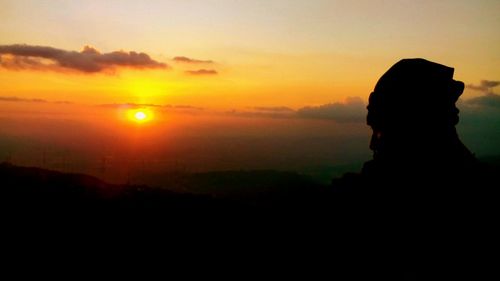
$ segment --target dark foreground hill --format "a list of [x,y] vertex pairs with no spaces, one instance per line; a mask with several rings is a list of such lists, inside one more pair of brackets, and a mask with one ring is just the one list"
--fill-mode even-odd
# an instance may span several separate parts
[[[288,172],[256,171],[218,172],[177,176],[178,186],[191,192],[176,192],[162,188],[137,185],[123,185],[109,184],[91,176],[80,174],[69,174],[37,168],[20,167],[3,162],[0,166],[0,192],[3,227],[8,231],[19,229],[28,236],[23,241],[31,241],[44,233],[50,233],[53,239],[68,239],[73,242],[88,241],[90,228],[94,240],[106,242],[104,246],[120,241],[119,248],[128,247],[135,243],[155,248],[161,241],[166,242],[168,251],[197,254],[205,253],[204,263],[213,258],[210,253],[226,253],[225,262],[243,260],[249,261],[254,254],[260,262],[275,266],[279,263],[288,265],[282,269],[290,270],[290,266],[303,266],[312,261],[333,277],[339,272],[328,270],[338,264],[352,276],[361,273],[364,277],[383,276],[387,279],[401,280],[410,273],[410,277],[423,276],[422,280],[441,279],[452,276],[461,276],[465,267],[468,277],[488,276],[492,269],[489,257],[496,249],[496,200],[491,193],[482,195],[474,192],[474,185],[463,197],[429,191],[439,187],[430,182],[417,195],[417,200],[376,190],[378,186],[369,186],[369,192],[350,191],[345,189],[359,183],[368,184],[356,179],[356,174],[351,174],[334,182],[339,186],[321,186],[300,175]],[[67,232],[69,225],[77,226],[77,232]],[[496,183],[491,183],[491,189],[495,189]],[[410,181],[400,187],[412,185]],[[75,238],[83,234],[85,238]]]
[[[165,186],[153,187],[144,185],[110,184],[92,176],[81,174],[72,174],[32,167],[21,167],[6,163],[0,163],[1,199],[4,205],[19,211],[41,211],[53,209],[61,210],[104,211],[119,212],[124,210],[135,213],[150,212],[160,215],[181,216],[187,213],[219,212],[223,214],[232,214],[239,211],[254,212],[318,215],[334,218],[342,218],[357,214],[364,217],[384,211],[386,216],[395,216],[403,210],[405,217],[414,211],[421,214],[426,212],[449,208],[473,207],[471,202],[448,202],[447,197],[465,201],[464,192],[470,198],[481,200],[482,193],[496,190],[492,181],[498,163],[498,157],[490,157],[485,162],[489,163],[486,173],[488,180],[481,174],[480,186],[462,182],[435,182],[427,175],[422,175],[423,180],[416,178],[408,179],[393,175],[397,190],[389,189],[383,185],[377,186],[356,174],[350,173],[339,179],[335,179],[332,186],[325,186],[317,183],[308,177],[296,173],[265,170],[257,171],[229,171],[171,175],[162,175]],[[421,204],[428,204],[428,208],[421,208]]]

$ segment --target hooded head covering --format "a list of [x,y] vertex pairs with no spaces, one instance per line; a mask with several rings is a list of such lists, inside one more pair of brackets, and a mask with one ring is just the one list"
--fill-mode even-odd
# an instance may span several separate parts
[[453,125],[458,124],[458,114],[455,105],[464,88],[464,83],[453,79],[454,69],[440,64],[421,59],[403,59],[391,67],[378,81],[369,99],[367,123],[375,130],[386,131],[398,126],[400,131],[402,126],[427,126],[441,122]]
[[450,148],[450,144],[457,144],[466,149],[460,141],[456,133],[455,126],[458,122],[458,111],[455,104],[464,89],[464,83],[453,79],[454,68],[418,58],[416,59],[404,59],[396,63],[380,78],[369,98],[367,122],[374,130],[370,147],[376,154],[397,154],[404,150],[436,151],[446,147]]

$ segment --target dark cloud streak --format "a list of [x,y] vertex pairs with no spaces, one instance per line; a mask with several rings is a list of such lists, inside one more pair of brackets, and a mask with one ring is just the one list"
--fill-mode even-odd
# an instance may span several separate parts
[[342,103],[334,103],[326,104],[318,106],[311,106],[302,108],[297,111],[297,116],[301,118],[322,119],[327,119],[334,120],[340,123],[348,123],[365,122],[367,113],[366,106],[361,98],[357,97],[351,97],[346,99],[346,101]]
[[215,70],[211,69],[200,69],[198,70],[190,70],[185,72],[186,74],[195,76],[216,75],[219,73]]
[[11,96],[7,97],[3,96],[0,96],[0,101],[7,102],[22,102],[41,103],[47,103],[48,101],[43,99],[39,99],[35,98],[36,99],[30,99],[22,98]]
[[127,67],[139,69],[144,69],[167,68],[168,66],[164,63],[159,62],[152,59],[146,53],[130,51],[131,52],[120,51],[116,51],[108,53],[101,53],[93,47],[85,46],[83,50],[79,52],[75,51],[69,51],[46,46],[36,46],[16,44],[12,45],[0,45],[0,55],[10,55],[10,57],[0,59],[0,66],[12,69],[62,70],[61,68],[74,70],[86,73],[94,73],[112,69],[116,67]]
[[485,92],[489,92],[491,89],[500,85],[500,81],[486,80],[481,80],[479,85],[469,84],[466,86],[468,89]]
[[111,108],[135,108],[154,107],[163,107],[162,105],[152,104],[146,104],[128,103],[114,103],[110,104],[102,104],[98,105],[98,107]]
[[71,102],[67,101],[49,101],[44,99],[34,98],[23,98],[12,96],[0,96],[0,102],[18,102],[37,103],[44,103],[63,104],[72,104]]
[[290,108],[282,106],[279,106],[275,107],[253,107],[254,110],[264,112],[268,112],[285,113],[294,112],[294,110]]
[[204,110],[204,108],[187,105],[174,105],[166,104],[168,105],[150,104],[149,104],[127,103],[114,103],[110,104],[103,104],[97,105],[98,107],[111,108],[127,108],[131,109],[144,108],[156,108],[168,110],[170,109],[177,110]]
[[242,117],[280,118],[294,118],[307,119],[330,120],[340,123],[362,123],[366,122],[366,115],[367,113],[366,106],[362,99],[358,97],[350,97],[343,102],[331,103],[318,106],[310,106],[301,108],[297,110],[282,106],[268,107],[251,107],[250,110],[242,111],[234,110],[225,112],[226,115],[230,115]]
[[177,56],[173,58],[173,61],[181,63],[199,64],[211,64],[215,62],[211,60],[202,60],[194,59],[183,56]]

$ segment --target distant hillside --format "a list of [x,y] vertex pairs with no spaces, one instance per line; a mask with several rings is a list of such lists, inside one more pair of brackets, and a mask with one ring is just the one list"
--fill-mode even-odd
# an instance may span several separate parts
[[0,163],[0,169],[1,191],[3,200],[18,207],[35,208],[55,207],[92,209],[113,208],[121,208],[137,210],[201,210],[227,208],[234,209],[252,207],[274,207],[278,208],[302,205],[313,205],[329,191],[328,187],[316,185],[311,179],[293,172],[263,171],[233,171],[187,174],[175,174],[157,175],[164,184],[160,187],[154,187],[143,185],[109,184],[95,177],[83,174],[70,174],[33,167],[21,167],[6,163]]
[[[157,211],[161,213],[179,214],[179,212],[201,212],[212,211],[231,212],[237,210],[255,211],[259,209],[301,212],[316,210],[331,212],[336,211],[345,211],[340,206],[351,208],[351,202],[366,208],[363,202],[376,205],[378,200],[394,201],[389,198],[398,194],[382,194],[383,187],[362,180],[358,173],[348,173],[344,177],[334,180],[332,185],[317,184],[311,177],[292,172],[267,170],[233,171],[224,171],[200,173],[171,173],[147,175],[148,182],[154,182],[155,186],[124,184],[109,184],[95,177],[83,174],[65,173],[33,167],[21,167],[6,163],[0,163],[0,201],[16,210],[44,210],[48,209],[69,210],[108,210]],[[488,163],[493,169],[500,170],[500,156],[482,157],[482,162]],[[418,186],[415,190],[424,198],[433,198],[438,187],[420,190]],[[401,184],[398,190],[405,191],[411,182]]]
[[32,167],[20,167],[5,163],[0,163],[1,197],[4,204],[10,206],[19,211],[38,211],[53,210],[66,211],[70,210],[83,211],[134,210],[138,211],[151,210],[167,211],[172,210],[196,210],[213,209],[224,205],[225,203],[207,196],[180,193],[141,185],[118,185],[106,183],[95,177],[82,174],[71,174]]

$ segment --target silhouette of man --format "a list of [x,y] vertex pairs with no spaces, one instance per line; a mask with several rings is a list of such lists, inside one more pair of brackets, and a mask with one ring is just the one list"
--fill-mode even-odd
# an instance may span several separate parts
[[[459,120],[455,104],[464,90],[464,83],[453,79],[453,68],[423,59],[402,59],[391,67],[379,80],[369,98],[367,123],[373,130],[370,146],[374,153],[372,159],[364,164],[361,174],[347,174],[342,179],[333,181],[334,189],[350,196],[341,197],[346,203],[339,202],[343,208],[355,205],[351,209],[357,211],[351,219],[359,220],[368,216],[373,226],[382,226],[384,230],[376,237],[395,252],[395,260],[401,260],[399,265],[415,271],[420,267],[430,271],[432,266],[444,268],[444,261],[452,261],[455,265],[451,270],[456,270],[456,265],[470,265],[474,262],[470,257],[479,255],[475,247],[482,241],[492,241],[490,225],[496,218],[498,193],[489,183],[494,177],[492,172],[476,161],[474,156],[459,139],[455,126]],[[422,261],[428,261],[431,265],[424,266]],[[389,233],[400,233],[393,237]],[[387,221],[381,223],[381,217]]]
[[464,89],[464,83],[453,79],[453,68],[423,59],[403,59],[391,67],[379,80],[369,98],[367,122],[373,131],[370,146],[374,153],[373,159],[365,164],[362,172],[364,176],[377,178],[389,176],[408,179],[412,177],[425,178],[440,178],[449,180],[449,176],[458,174],[462,171],[473,167],[476,162],[473,155],[460,140],[454,126],[459,122],[458,111],[455,104]]

